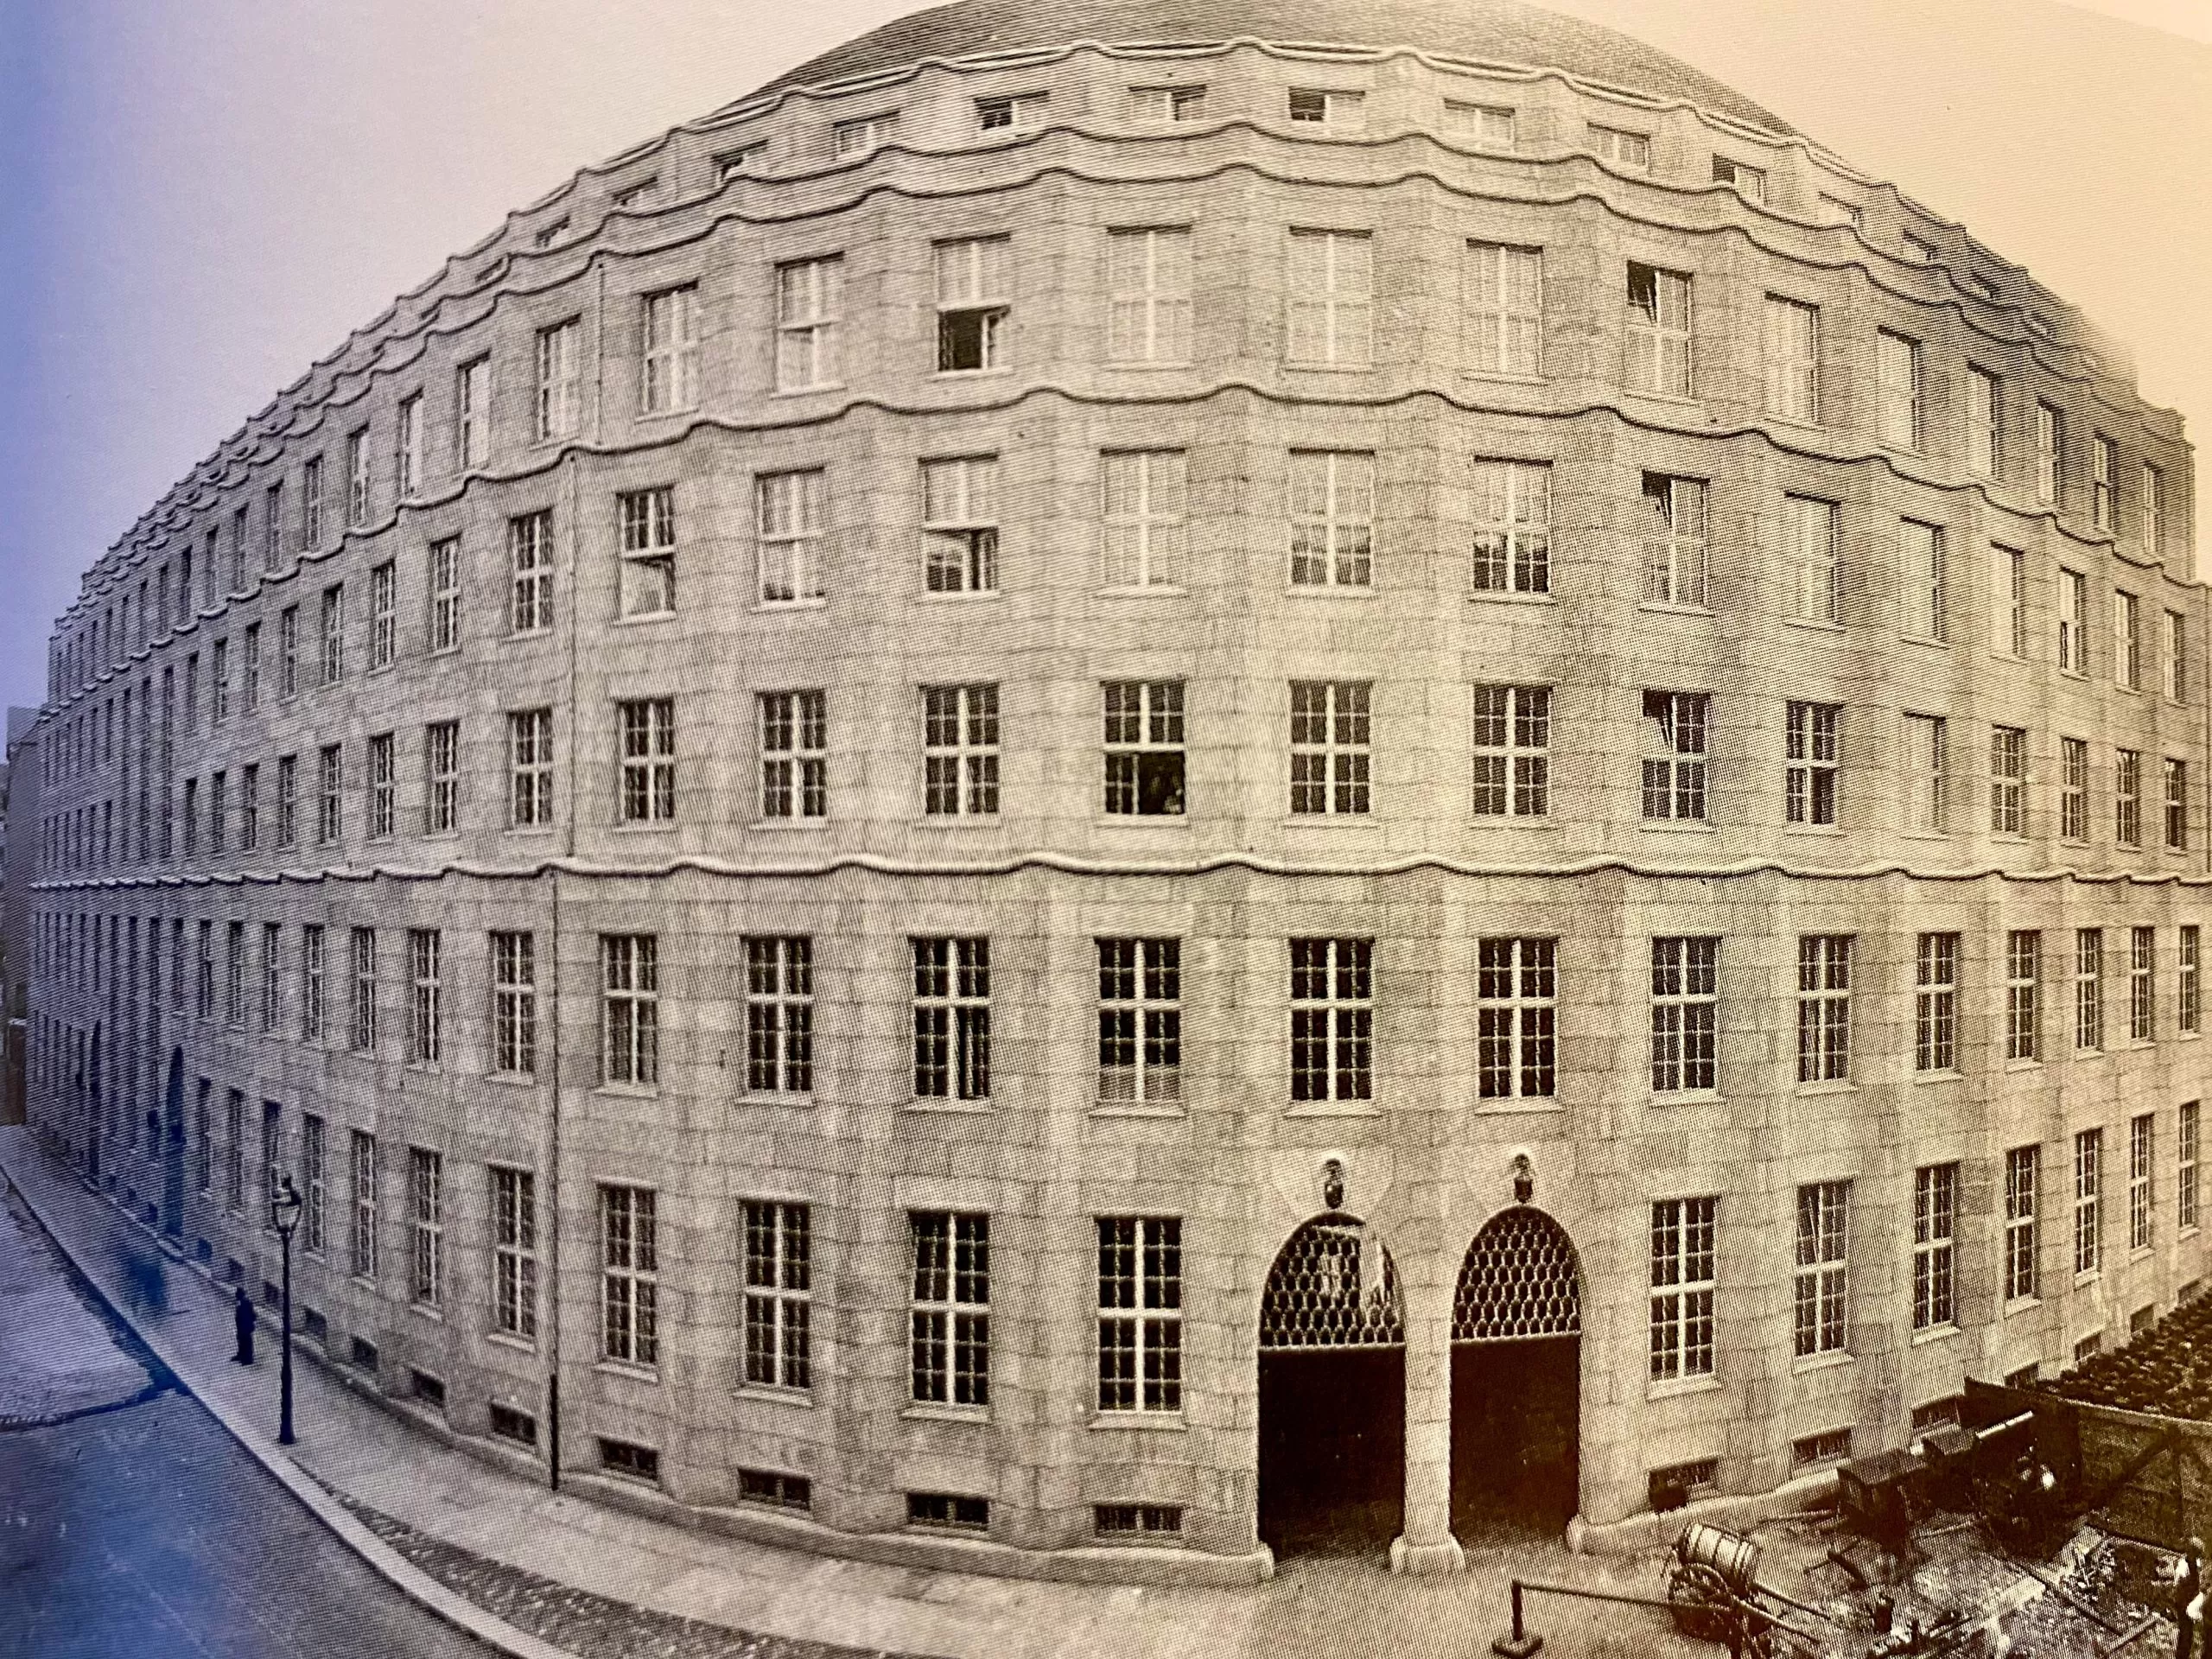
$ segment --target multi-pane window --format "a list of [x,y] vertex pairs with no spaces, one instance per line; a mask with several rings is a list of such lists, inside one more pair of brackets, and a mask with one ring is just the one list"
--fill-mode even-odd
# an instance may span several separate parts
[[1191,232],[1185,228],[1141,228],[1110,230],[1107,238],[1109,303],[1107,360],[1116,363],[1179,363],[1190,360],[1192,350],[1192,274]]
[[2058,409],[2046,403],[2037,402],[2035,425],[2035,472],[2037,500],[2042,505],[2054,505],[2059,503],[2063,442],[2063,416]]
[[1484,938],[1477,941],[1478,1093],[1481,1098],[1549,1097],[1556,1094],[1557,940],[1553,938]]
[[756,481],[755,500],[758,536],[757,573],[759,602],[764,606],[801,603],[821,600],[826,593],[823,567],[823,473],[816,469],[761,475]]
[[2075,957],[2075,1048],[2086,1052],[2100,1051],[2104,1047],[2102,979],[2103,966],[2102,932],[2099,928],[2077,929]]
[[1011,287],[1009,239],[1001,237],[938,243],[933,250],[938,329],[937,369],[940,372],[975,372],[1005,367],[1007,360]]
[[2139,625],[2139,607],[2136,594],[2116,589],[2113,594],[2113,674],[2115,684],[2125,689],[2140,689],[2141,645]]
[[304,1043],[319,1043],[323,1039],[325,1029],[325,925],[317,922],[302,925],[301,938],[301,1039]]
[[378,1170],[376,1139],[372,1134],[356,1129],[350,1137],[349,1271],[356,1278],[372,1281],[378,1272]]
[[653,1188],[604,1184],[599,1188],[601,1255],[601,1354],[607,1360],[651,1370],[658,1366],[658,1237],[656,1192]]
[[2101,433],[2093,434],[2091,448],[2092,519],[2094,528],[2107,531],[2114,530],[2118,448],[2114,441]]
[[2177,971],[2177,1027],[2179,1032],[2193,1033],[2201,1030],[2201,929],[2198,924],[2183,924],[2178,931]]
[[1288,92],[1287,116],[1292,124],[1321,125],[1346,131],[1358,131],[1364,124],[1363,94],[1357,91],[1325,89],[1294,88]]
[[996,456],[976,456],[923,462],[924,504],[925,587],[931,593],[992,592],[997,590],[1001,505],[999,461]]
[[1863,228],[1863,213],[1861,208],[1854,203],[1822,193],[1818,195],[1816,202],[1816,218],[1821,224],[1847,226],[1856,231]]
[[1990,749],[1990,830],[1993,834],[2016,836],[2024,832],[2027,734],[2024,728],[1993,726]]
[[1290,810],[1294,815],[1361,815],[1370,810],[1371,745],[1371,687],[1365,682],[1295,681],[1290,683]]
[[1291,524],[1290,585],[1299,588],[1325,587],[1366,588],[1372,586],[1375,504],[1374,456],[1366,452],[1292,451],[1289,459],[1289,504]]
[[2031,1145],[2007,1150],[2005,1162],[2005,1299],[2008,1303],[2038,1294],[2037,1229],[2040,1147]]
[[995,683],[923,687],[926,813],[932,817],[995,815],[999,809],[1000,720],[997,687]]
[[537,1016],[534,937],[530,931],[495,931],[491,935],[493,996],[493,1071],[497,1073],[527,1076],[536,1072]]
[[836,158],[842,161],[864,156],[895,138],[899,126],[899,112],[893,109],[871,116],[837,122],[833,128],[833,149]]
[[1374,1005],[1371,940],[1351,938],[1293,938],[1290,942],[1292,1001],[1290,1067],[1291,1098],[1295,1102],[1362,1101],[1371,1099],[1373,1091],[1372,1047]]
[[1712,697],[1707,693],[1646,690],[1642,695],[1643,757],[1641,765],[1642,817],[1647,820],[1704,821],[1708,816],[1708,752]]
[[2129,1034],[2131,1041],[2147,1042],[2156,1039],[2156,985],[2155,981],[2156,929],[2150,925],[2138,925],[2131,928],[2129,963]]
[[428,550],[428,650],[433,653],[452,651],[459,646],[461,595],[460,578],[460,539],[451,536],[431,544]]
[[1918,935],[1916,957],[1915,1035],[1915,1070],[1923,1072],[1950,1072],[1958,1070],[1958,991],[1960,935],[1949,931]]
[[1848,1221],[1852,1184],[1844,1180],[1802,1185],[1797,1190],[1797,1213],[1793,1297],[1794,1355],[1801,1359],[1848,1350]]
[[1180,1100],[1180,941],[1168,938],[1100,938],[1096,941],[1098,956],[1098,1101],[1114,1104],[1167,1104]]
[[1787,703],[1785,729],[1785,805],[1788,823],[1831,827],[1838,823],[1840,705],[1794,701]]
[[442,1182],[442,1155],[437,1151],[412,1146],[409,1149],[408,1211],[410,1224],[409,1294],[411,1301],[419,1306],[435,1308],[443,1301],[444,1274]]
[[2081,841],[2088,838],[2088,805],[2089,770],[2088,748],[2086,739],[2061,738],[2062,760],[2059,835],[2064,840]]
[[1698,480],[1645,472],[1642,480],[1643,601],[1649,604],[1703,607],[1708,603],[1708,545],[1706,482]]
[[396,658],[397,594],[396,563],[387,560],[370,570],[370,608],[367,665],[371,672],[391,666]]
[[281,924],[268,921],[262,926],[261,962],[262,969],[258,1027],[264,1034],[274,1033],[280,1021],[282,996],[282,971]]
[[1103,704],[1104,810],[1109,816],[1180,816],[1185,810],[1185,734],[1183,683],[1177,681],[1110,681],[1102,684]]
[[510,519],[508,537],[512,568],[510,625],[512,633],[524,634],[550,629],[553,622],[554,556],[551,512],[541,511]]
[[355,1052],[373,1052],[378,1039],[377,976],[377,938],[374,929],[355,926],[350,934],[349,1014],[348,1047]]
[[2013,930],[2008,932],[2006,949],[2005,1034],[2005,1058],[2009,1061],[2035,1060],[2040,1057],[2040,984],[2042,974],[2042,935],[2037,930]]
[[527,1170],[495,1166],[491,1169],[493,1254],[493,1322],[496,1332],[529,1341],[537,1336],[537,1224],[534,1173]]
[[1552,694],[1549,687],[1484,684],[1473,687],[1473,814],[1479,817],[1548,816]]
[[1901,632],[1911,638],[1938,642],[1949,638],[1946,550],[1942,532],[1936,527],[1906,518],[1900,523]]
[[645,296],[642,302],[639,324],[640,372],[639,407],[642,414],[652,415],[690,409],[697,401],[698,343],[697,339],[698,289],[689,283]]
[[1473,528],[1471,588],[1478,593],[1543,594],[1550,591],[1551,469],[1548,464],[1478,459],[1471,468]]
[[[210,776],[207,817],[208,850],[210,857],[219,858],[225,855],[229,808],[226,773],[219,770]],[[242,810],[238,843],[240,851],[253,850],[246,836],[251,819]],[[192,854],[191,822],[188,815],[187,825],[187,855]],[[188,780],[187,799],[190,801],[190,784]]]
[[1980,477],[1993,478],[1999,474],[2002,460],[2000,383],[1996,374],[1972,364],[1967,368],[1967,460],[1969,471]]
[[1712,176],[1714,182],[1732,186],[1748,199],[1756,202],[1763,202],[1766,200],[1767,175],[1764,170],[1724,156],[1715,156],[1712,161]]
[[315,822],[316,839],[319,845],[332,845],[342,839],[343,750],[341,745],[333,744],[321,747],[317,754],[317,786]]
[[343,681],[346,672],[344,586],[341,582],[324,588],[320,601],[321,639],[321,683],[327,686]]
[[913,1091],[917,1098],[986,1100],[990,1095],[991,1029],[989,939],[983,938],[915,937],[910,940],[912,964]]
[[672,486],[663,486],[620,493],[618,498],[620,533],[620,554],[618,569],[618,615],[626,618],[671,613],[675,608],[677,531]]
[[1102,455],[1103,582],[1110,588],[1175,588],[1184,582],[1186,546],[1187,461],[1183,450],[1108,452]]
[[838,384],[842,376],[841,353],[844,264],[840,255],[782,264],[777,270],[776,376],[778,391],[820,389]]
[[1481,148],[1503,150],[1514,149],[1516,141],[1516,111],[1510,106],[1497,106],[1447,99],[1442,110],[1446,133]]
[[2141,466],[2139,505],[2139,538],[2143,547],[2155,556],[2162,550],[2165,513],[2164,505],[2164,475],[2158,467],[2146,461]]
[[624,701],[617,704],[621,758],[620,821],[626,823],[666,823],[676,817],[676,742],[673,699],[658,698]]
[[1992,595],[1990,647],[1994,653],[2016,658],[2024,658],[2028,647],[2027,561],[2024,551],[1994,545],[1991,550]]
[[2087,616],[2088,608],[2087,576],[2083,573],[2063,568],[2059,571],[2057,625],[2057,661],[2062,671],[2079,675],[2088,673]]
[[1847,935],[1802,935],[1798,943],[1797,1009],[1797,1082],[1803,1084],[1843,1081],[1849,1077],[1851,1041],[1850,999],[1853,938]]
[[1659,937],[1652,938],[1650,959],[1651,1014],[1650,1067],[1651,1088],[1659,1094],[1716,1089],[1719,999],[1718,969],[1719,938],[1713,937]]
[[459,474],[484,466],[488,459],[491,406],[491,365],[489,356],[480,356],[461,366],[455,372],[454,471]]
[[424,763],[423,833],[429,836],[453,833],[458,829],[458,791],[460,785],[459,721],[444,720],[425,726],[423,747]]
[[1948,721],[1942,717],[1907,715],[1903,717],[1903,767],[1904,773],[1904,827],[1911,832],[1943,833],[1948,829]]
[[1820,308],[1770,294],[1765,299],[1765,361],[1767,410],[1780,418],[1803,423],[1817,423],[1821,417],[1820,377]]
[[228,639],[216,639],[212,648],[209,689],[211,725],[220,726],[228,719],[231,710],[230,650]]
[[2177,1136],[2177,1228],[2185,1233],[2199,1225],[2199,1185],[2198,1180],[2200,1103],[2192,1100],[2178,1107]]
[[1841,623],[1841,588],[1836,504],[1809,497],[1786,495],[1783,502],[1781,530],[1784,552],[1791,570],[1791,613],[1796,620],[1833,625]]
[[554,760],[552,709],[539,709],[512,712],[507,716],[510,781],[510,825],[516,829],[545,828],[552,825],[554,810],[553,775]]
[[812,1090],[814,1042],[814,990],[812,940],[805,936],[755,936],[746,938],[746,1010],[747,1054],[747,1089],[757,1092],[808,1094]]
[[2161,640],[2161,680],[2164,696],[2177,703],[2187,700],[2188,677],[2187,619],[2183,613],[2165,610]]
[[1919,341],[1884,329],[1878,334],[1877,359],[1878,433],[1882,442],[1898,448],[1917,450],[1923,446],[1924,417],[1922,347]]
[[1648,173],[1651,165],[1650,136],[1591,123],[1586,130],[1591,150],[1602,160],[1630,170]]
[[226,1107],[226,1136],[225,1162],[226,1205],[233,1212],[243,1213],[245,1208],[246,1135],[245,1101],[243,1091],[234,1088],[228,1091]]
[[1132,118],[1138,121],[1160,123],[1198,121],[1205,118],[1206,107],[1206,89],[1205,86],[1140,86],[1129,88],[1129,111]]
[[2132,1116],[2130,1126],[2128,1198],[2129,1202],[2129,1246],[2132,1250],[2146,1250],[2152,1246],[2153,1229],[2155,1117],[2152,1113]]
[[987,1214],[937,1211],[909,1212],[913,1274],[910,1319],[911,1396],[918,1402],[982,1408],[989,1404],[989,1218]]
[[2187,761],[2169,756],[2162,761],[2164,844],[2168,850],[2185,850],[2189,843],[2187,809],[2188,805]]
[[1947,1163],[1917,1168],[1915,1173],[1913,1265],[1913,1330],[1923,1331],[1954,1325],[1957,1319],[1955,1259],[1959,1165]]
[[1717,1287],[1717,1198],[1701,1197],[1657,1201],[1651,1206],[1649,1332],[1650,1340],[1649,1381],[1665,1382],[1714,1374],[1714,1302]]
[[2077,1132],[2074,1137],[2074,1269],[2076,1274],[2098,1272],[2101,1263],[2101,1129],[2092,1128]]
[[346,440],[346,463],[347,483],[346,505],[346,524],[350,527],[365,524],[369,518],[371,501],[371,464],[368,429],[361,428],[350,434]]
[[1686,397],[1692,393],[1692,289],[1690,276],[1632,262],[1628,265],[1626,295],[1627,383],[1631,391]]
[[601,1073],[607,1084],[651,1089],[658,1084],[658,939],[652,934],[601,935]]
[[2136,846],[2141,843],[2141,754],[2132,749],[2118,749],[2114,757],[2114,831],[2116,842],[2123,846]]
[[1542,368],[1543,290],[1542,251],[1538,248],[1471,241],[1467,245],[1465,285],[1469,368],[1476,372],[1529,378],[1539,376]]
[[827,741],[826,692],[817,690],[759,693],[757,699],[760,774],[760,817],[765,821],[818,820],[827,817]]
[[233,920],[226,925],[224,988],[224,1021],[227,1026],[241,1029],[245,1026],[246,929],[245,922]]
[[421,393],[416,392],[402,399],[397,405],[395,442],[395,483],[397,499],[411,499],[420,486],[423,473],[423,432]]
[[538,441],[573,436],[579,429],[581,415],[581,385],[580,378],[581,322],[573,318],[537,330],[535,337],[534,433]]
[[435,929],[410,929],[408,934],[409,995],[407,1032],[407,1061],[411,1064],[434,1067],[441,1058],[442,1042],[442,933]]
[[1182,1286],[1181,1221],[1175,1217],[1101,1217],[1096,1219],[1098,1408],[1101,1412],[1179,1412],[1182,1405]]
[[804,1390],[810,1388],[811,1261],[810,1208],[805,1204],[748,1200],[745,1205],[745,1383],[749,1387]]

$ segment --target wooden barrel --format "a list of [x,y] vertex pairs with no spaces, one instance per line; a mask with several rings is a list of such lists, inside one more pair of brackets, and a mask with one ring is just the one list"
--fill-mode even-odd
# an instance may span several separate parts
[[1701,1522],[1687,1526],[1678,1541],[1675,1554],[1684,1565],[1697,1563],[1712,1567],[1735,1594],[1746,1597],[1751,1592],[1762,1549],[1746,1537]]

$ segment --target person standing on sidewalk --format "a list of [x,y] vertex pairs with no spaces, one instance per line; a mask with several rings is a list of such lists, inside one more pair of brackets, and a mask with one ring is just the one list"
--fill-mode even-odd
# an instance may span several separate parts
[[255,1363],[254,1341],[257,1319],[257,1310],[242,1284],[234,1290],[233,1317],[236,1349],[232,1357],[234,1363],[250,1366]]
[[2204,1544],[2201,1539],[2193,1535],[2187,1540],[2184,1559],[2179,1568],[2173,1599],[2173,1615],[2177,1627],[2176,1649],[2177,1659],[2190,1659],[2202,1622],[2204,1600],[2202,1580]]

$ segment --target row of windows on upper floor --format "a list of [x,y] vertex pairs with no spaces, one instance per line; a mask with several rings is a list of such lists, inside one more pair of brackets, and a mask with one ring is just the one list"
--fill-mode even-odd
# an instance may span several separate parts
[[[1322,369],[1370,368],[1374,359],[1372,239],[1365,232],[1296,231],[1290,234],[1286,362]],[[1108,232],[1108,362],[1172,364],[1190,361],[1195,302],[1189,230],[1149,228]],[[193,535],[186,534],[173,562],[143,572],[134,594],[125,574],[118,600],[54,642],[54,685],[77,685],[198,607],[213,608],[225,553],[220,527],[208,525],[194,575]],[[1968,475],[2031,486],[2037,505],[2061,508],[2069,470],[2066,413],[2049,400],[2019,410],[1998,372],[1970,362],[1956,449]],[[1541,249],[1470,242],[1464,308],[1471,371],[1541,379],[1546,320]],[[999,236],[936,244],[938,372],[988,372],[1010,367],[1013,314],[1010,238]],[[1630,262],[1626,269],[1624,383],[1631,391],[1674,398],[1696,395],[1693,275]],[[846,350],[842,257],[830,256],[778,267],[775,360],[779,391],[838,387]],[[698,288],[692,283],[639,297],[637,412],[649,416],[699,407]],[[1772,294],[1764,302],[1764,409],[1777,420],[1818,426],[1824,419],[1821,307]],[[1924,454],[1930,440],[1927,342],[1886,328],[1876,334],[1873,434],[1891,449]],[[532,442],[556,442],[582,431],[588,387],[580,315],[537,331],[531,392]],[[263,570],[281,569],[289,552],[317,552],[326,541],[324,456],[302,463],[299,509],[290,514],[282,480],[264,486],[260,536]],[[458,477],[490,462],[492,357],[472,357],[454,373],[448,477]],[[418,499],[429,484],[424,391],[406,391],[395,406],[390,477],[396,500]],[[2117,534],[2126,481],[2117,440],[2093,431],[2087,507],[2093,529]],[[344,438],[342,518],[347,528],[366,526],[376,514],[376,448],[367,423]],[[2153,556],[2164,553],[2168,528],[2164,469],[2145,458],[2136,476],[2132,528]],[[251,576],[250,507],[240,504],[229,514],[228,592],[245,592]]]
[[[1287,587],[1294,591],[1367,591],[1376,588],[1379,455],[1369,450],[1291,449],[1286,455]],[[1179,449],[1102,450],[1098,457],[1098,581],[1106,591],[1177,591],[1188,579],[1191,483],[1187,452]],[[1467,590],[1472,594],[1541,596],[1553,593],[1553,466],[1548,462],[1475,458],[1466,472]],[[933,595],[999,593],[1005,499],[1001,456],[988,453],[919,462],[920,589]],[[753,601],[762,609],[819,605],[830,595],[830,489],[825,467],[754,474]],[[1703,478],[1643,472],[1639,495],[1643,604],[1692,610],[1711,606],[1711,483]],[[615,493],[614,618],[626,622],[676,614],[679,537],[676,486],[660,486]],[[1791,619],[1834,626],[1845,622],[1847,569],[1840,503],[1808,494],[1783,493],[1774,508]],[[1907,517],[1898,520],[1899,631],[1909,638],[1942,643],[1952,635],[1953,563],[1944,528]],[[513,516],[506,530],[506,632],[524,637],[551,630],[556,556],[552,508]],[[465,545],[458,534],[429,543],[423,574],[423,650],[432,655],[461,646]],[[2025,551],[1992,545],[1992,641],[2005,656],[2027,656],[2031,581]],[[2056,582],[2056,658],[2069,673],[2088,672],[2090,600],[2088,572],[2061,565]],[[389,558],[369,569],[365,658],[373,672],[398,658],[399,563]],[[2139,595],[2120,588],[2113,594],[2111,664],[2115,684],[2139,687],[2142,652]],[[349,655],[345,583],[320,591],[317,684],[344,679]],[[173,639],[168,566],[141,587],[138,629],[118,641],[139,651]],[[281,698],[300,689],[300,607],[281,610],[275,660]],[[245,623],[238,640],[247,709],[258,704],[261,623]],[[2188,625],[2183,612],[2166,610],[2163,640],[2171,695],[2177,697]],[[2139,502],[2144,536],[2163,535],[2163,487],[2147,466]],[[226,706],[228,637],[210,650],[218,720]],[[185,658],[186,730],[193,728],[198,652]],[[238,592],[251,591],[242,564],[232,572]],[[134,625],[127,594],[120,620]]]
[[[1848,780],[1894,782],[1904,833],[2025,838],[2031,827],[2030,733],[2024,727],[1990,725],[1984,768],[1959,766],[1950,716],[1904,713],[1886,766],[1846,767],[1844,704],[1788,701],[1777,768],[1788,826],[1838,830],[1845,823]],[[143,766],[122,780],[118,797],[44,815],[41,868],[56,874],[103,872],[130,865],[255,854],[264,848],[263,762],[248,761],[184,780],[180,797],[161,766]],[[1372,814],[1376,788],[1373,683],[1298,680],[1287,683],[1286,806],[1293,820],[1358,819]],[[1105,821],[1186,817],[1189,744],[1184,681],[1103,681],[1099,810]],[[994,821],[1002,814],[1000,686],[982,683],[918,687],[917,803],[924,821]],[[1481,683],[1472,688],[1471,816],[1478,822],[1542,823],[1553,816],[1554,687]],[[343,742],[316,748],[312,798],[302,803],[299,754],[276,758],[265,837],[270,851],[298,849],[304,804],[318,849],[346,843],[348,795],[360,794],[361,839],[372,844],[397,840],[402,827],[397,734],[386,731],[362,742],[365,784],[350,784]],[[832,806],[828,691],[810,689],[755,693],[756,824],[826,825]],[[1642,691],[1637,795],[1644,823],[1699,826],[1716,822],[1713,693],[1652,690]],[[677,702],[667,696],[613,702],[613,825],[626,829],[674,825],[679,819]],[[534,707],[505,715],[500,826],[510,832],[548,831],[557,824],[553,709]],[[421,728],[419,813],[408,817],[425,837],[463,833],[462,721],[446,718]],[[2061,736],[2054,832],[2060,842],[2087,844],[2091,834],[2092,768],[2088,739]],[[2145,846],[2145,753],[2117,747],[2106,772],[2113,847]],[[2161,756],[2155,842],[2171,854],[2189,849],[2192,798],[2189,761]]]
[[[1958,1077],[1973,1046],[2005,1066],[2045,1062],[2053,985],[2066,997],[2059,1052],[2094,1057],[2111,1046],[2107,980],[2120,976],[2123,1047],[2156,1043],[2168,1014],[2175,1036],[2202,1034],[2201,928],[2184,923],[2167,958],[2152,925],[2078,928],[2050,950],[2040,929],[2011,930],[1972,988],[1961,934],[1923,931],[1870,999],[1853,934],[1799,935],[1787,995],[1796,1007],[1795,1084],[1813,1090],[1852,1083],[1854,1019],[1900,1017],[1899,1051],[1916,1077]],[[98,998],[105,977],[111,1018],[129,1032],[152,1028],[162,1012],[166,931],[168,1007],[181,1018],[377,1057],[389,1047],[378,929],[352,926],[342,963],[330,962],[327,924],[303,923],[288,955],[283,923],[260,924],[257,968],[246,921],[199,918],[192,960],[186,919],[146,918],[143,955],[138,917],[48,914],[37,919],[35,971],[60,990]],[[1616,942],[1500,935],[1471,939],[1476,1099],[1553,1098],[1560,1094],[1562,984],[1611,985]],[[1288,938],[1287,1082],[1290,1106],[1365,1105],[1378,1085],[1376,941],[1360,938]],[[1096,942],[1096,1099],[1106,1106],[1184,1107],[1182,939],[1109,937]],[[993,1097],[995,984],[988,937],[915,937],[911,939],[911,1086],[915,1103],[987,1102]],[[744,1093],[770,1097],[813,1095],[817,1070],[816,941],[808,935],[748,936],[743,943]],[[1722,938],[1700,935],[1649,938],[1649,1083],[1653,1095],[1713,1094],[1722,1086]],[[661,1084],[662,964],[657,934],[601,934],[596,1007],[599,1084],[653,1090]],[[485,1023],[468,1069],[520,1078],[540,1075],[542,1052],[536,934],[525,930],[490,931],[474,986]],[[399,967],[404,1063],[429,1069],[450,1066],[451,961],[443,929],[407,928]],[[122,1094],[157,1090],[161,1043],[145,1044],[139,1070],[126,1039],[108,1058]],[[1738,1061],[1769,1058],[1766,1033],[1739,1032]],[[329,978],[341,974],[344,1008],[331,1007]],[[2159,985],[2169,971],[2174,986],[2166,1015]]]

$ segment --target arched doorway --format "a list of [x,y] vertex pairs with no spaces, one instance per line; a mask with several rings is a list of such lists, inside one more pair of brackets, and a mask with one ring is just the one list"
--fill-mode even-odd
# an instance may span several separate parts
[[1533,1531],[1555,1536],[1575,1514],[1579,1501],[1580,1291],[1578,1260],[1569,1236],[1548,1214],[1518,1205],[1496,1216],[1478,1233],[1462,1263],[1452,1309],[1452,1483],[1453,1532],[1465,1542]]
[[1383,1548],[1403,1529],[1404,1398],[1404,1306],[1394,1264],[1381,1242],[1359,1218],[1335,1211],[1307,1221],[1290,1236],[1274,1262],[1262,1299],[1259,1350],[1259,1530],[1277,1555],[1350,1553]]

